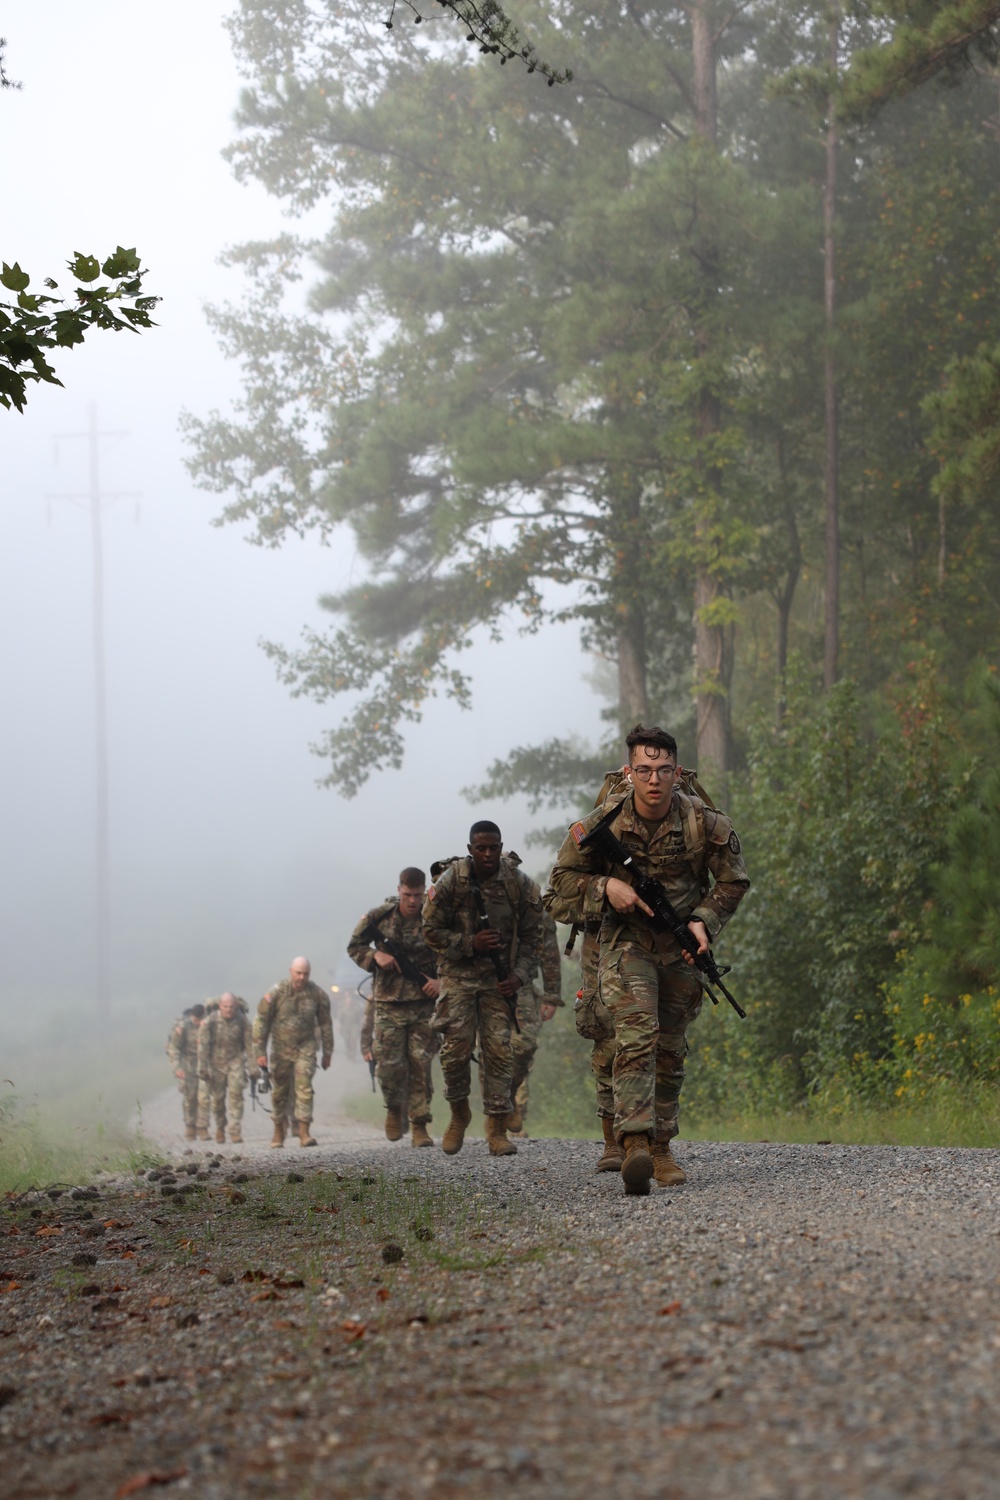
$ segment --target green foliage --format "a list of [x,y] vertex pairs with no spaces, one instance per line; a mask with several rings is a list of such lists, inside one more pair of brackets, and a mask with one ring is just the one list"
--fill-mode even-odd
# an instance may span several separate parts
[[[83,342],[87,331],[94,327],[118,331],[155,327],[150,314],[160,298],[142,294],[143,275],[135,250],[120,247],[102,262],[78,251],[66,265],[77,284],[73,291],[74,301],[27,291],[32,278],[15,262],[11,267],[3,261],[0,284],[17,295],[16,303],[0,302],[0,405],[24,412],[29,381],[62,385],[48,359],[48,352],[56,348],[69,348]],[[43,284],[51,291],[58,291],[58,284],[48,277]],[[102,274],[109,279],[101,285],[94,285]]]

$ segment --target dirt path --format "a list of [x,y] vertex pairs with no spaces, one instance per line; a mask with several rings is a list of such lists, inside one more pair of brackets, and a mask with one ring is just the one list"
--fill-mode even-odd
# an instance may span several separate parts
[[1000,1463],[997,1393],[1000,1152],[686,1144],[679,1153],[690,1171],[688,1186],[626,1201],[617,1178],[592,1174],[596,1143],[531,1142],[512,1160],[490,1161],[480,1140],[454,1159],[373,1138],[300,1151],[178,1155],[172,1176],[103,1182],[98,1201],[66,1196],[6,1207],[0,1230],[0,1421],[5,1497],[122,1496],[150,1487],[217,1500],[250,1497],[604,1496],[665,1500],[825,1500],[996,1496]]

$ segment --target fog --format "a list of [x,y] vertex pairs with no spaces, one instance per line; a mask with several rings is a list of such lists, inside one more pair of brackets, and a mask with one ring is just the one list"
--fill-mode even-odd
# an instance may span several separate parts
[[254,1000],[304,950],[321,982],[351,970],[343,946],[357,916],[392,888],[399,868],[460,850],[472,815],[499,815],[508,846],[520,847],[532,822],[523,803],[474,810],[459,792],[511,746],[570,731],[593,738],[602,706],[587,684],[575,628],[473,649],[466,659],[477,686],[472,714],[439,700],[409,733],[405,768],[374,775],[352,803],[315,786],[323,767],[307,746],[342,710],[291,700],[256,643],[262,637],[293,643],[303,625],[327,623],[315,600],[358,568],[345,538],[331,551],[310,540],[270,552],[254,548],[232,527],[212,528],[221,501],[194,488],[184,471],[178,412],[228,406],[237,395],[237,373],[219,354],[203,317],[203,303],[240,295],[239,277],[215,264],[224,245],[275,230],[279,208],[260,191],[236,186],[222,158],[240,85],[221,23],[229,6],[210,0],[149,7],[108,0],[95,13],[63,0],[49,0],[9,18],[7,67],[24,91],[3,94],[2,255],[41,282],[77,250],[104,256],[118,243],[136,247],[149,269],[148,290],[163,296],[155,329],[136,336],[97,333],[55,362],[65,388],[32,387],[26,414],[0,413],[4,449],[0,607],[3,622],[2,1011],[7,1043],[99,1032],[94,1013],[95,775],[90,526],[85,505],[59,497],[87,490],[87,443],[70,435],[85,432],[91,402],[108,437],[100,442],[102,489],[141,496],[107,501],[103,515],[110,756],[112,1012],[119,1017],[144,1011],[159,1048],[171,1016],[191,1001],[231,988]]

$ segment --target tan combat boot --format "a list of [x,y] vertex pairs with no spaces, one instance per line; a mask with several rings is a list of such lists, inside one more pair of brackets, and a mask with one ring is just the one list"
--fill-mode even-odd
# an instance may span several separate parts
[[505,1123],[506,1130],[513,1134],[523,1133],[523,1118],[516,1103],[510,1113],[506,1116]]
[[286,1129],[286,1122],[284,1117],[275,1116],[273,1123],[273,1134],[270,1146],[273,1149],[284,1148]]
[[298,1124],[298,1130],[300,1145],[302,1147],[314,1147],[318,1144],[316,1140],[310,1133],[309,1128],[311,1121],[299,1119]]
[[242,1143],[243,1139],[240,1127],[233,1127],[230,1132],[230,1139],[231,1143]]
[[624,1137],[624,1159],[621,1170],[625,1193],[629,1195],[647,1195],[650,1191],[650,1182],[654,1172],[654,1165],[650,1147],[649,1135],[645,1132],[629,1132]]
[[400,1140],[404,1132],[401,1111],[396,1107],[387,1109],[385,1120],[385,1135],[388,1140],[394,1142]]
[[455,1154],[461,1150],[466,1129],[471,1122],[471,1110],[468,1099],[451,1102],[451,1118],[442,1140],[442,1148],[445,1154]]
[[209,1140],[209,1133],[207,1127],[198,1127],[196,1131],[196,1138],[199,1140],[205,1141]]
[[508,1116],[489,1115],[485,1116],[485,1130],[490,1156],[505,1156],[517,1154],[517,1147],[507,1137],[506,1133]]
[[659,1185],[667,1187],[681,1184],[686,1181],[686,1173],[673,1156],[669,1140],[654,1140],[652,1150],[655,1180]]
[[216,1129],[215,1138],[216,1143],[220,1144],[224,1144],[226,1140],[226,1133],[225,1128],[220,1126]]
[[411,1145],[416,1148],[434,1146],[434,1142],[427,1130],[425,1121],[420,1120],[411,1122]]
[[185,1127],[185,1137],[188,1141],[197,1139],[195,1127],[191,1126]]
[[613,1120],[607,1117],[602,1117],[602,1125],[604,1140],[604,1151],[595,1168],[596,1172],[620,1171],[624,1158],[624,1149],[617,1141],[614,1134]]

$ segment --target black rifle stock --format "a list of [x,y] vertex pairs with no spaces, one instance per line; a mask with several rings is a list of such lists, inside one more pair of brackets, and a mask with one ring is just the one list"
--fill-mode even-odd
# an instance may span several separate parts
[[377,1062],[373,1054],[369,1059],[368,1064],[371,1080],[372,1093],[376,1093],[376,1072]]
[[[253,1111],[257,1108],[258,1099],[271,1091],[271,1085],[269,1069],[265,1066],[260,1068],[260,1083],[254,1074],[250,1075],[250,1089]],[[266,1113],[271,1113],[262,1102],[261,1107]]]
[[[493,931],[484,899],[471,857],[468,861],[468,870],[469,880],[479,916],[479,931]],[[509,969],[499,947],[486,951],[496,973],[498,982],[504,982],[509,976]],[[520,1029],[517,1016],[516,996],[502,996],[509,1011],[514,1029],[520,1035]]]
[[394,959],[402,975],[422,987],[436,977],[436,972],[429,974],[421,970],[409,957],[400,944],[385,935],[377,923],[372,921],[361,934],[362,940],[385,952]]
[[[699,953],[697,940],[671,903],[659,881],[639,871],[630,852],[611,830],[610,824],[622,809],[619,803],[587,834],[583,834],[583,824],[577,823],[571,830],[579,848],[592,848],[625,870],[633,889],[654,915],[649,921],[654,930],[669,932],[684,951],[691,955],[695,966],[708,982],[716,986],[741,1018],[746,1018],[746,1013],[723,982],[723,976],[729,969],[720,969],[711,952]],[[703,986],[714,1005],[720,1002],[707,981]]]

